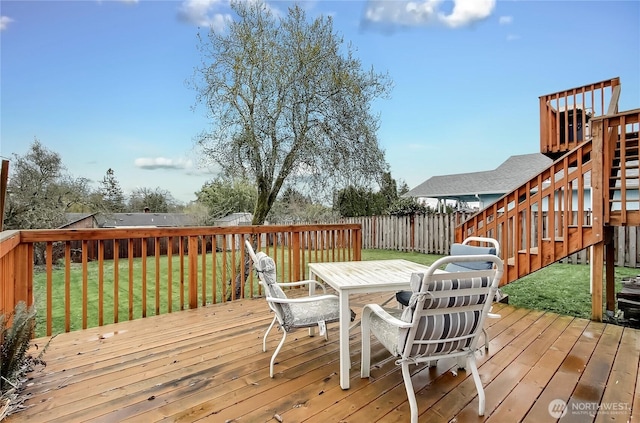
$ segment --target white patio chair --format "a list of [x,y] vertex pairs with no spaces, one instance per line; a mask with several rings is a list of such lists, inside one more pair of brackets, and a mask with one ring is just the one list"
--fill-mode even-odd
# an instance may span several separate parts
[[[451,357],[458,359],[458,366],[470,369],[478,394],[480,416],[484,415],[485,395],[476,364],[475,354],[478,348],[478,341],[503,272],[503,262],[496,255],[447,256],[436,261],[425,274],[413,274],[411,279],[412,295],[408,306],[402,310],[394,310],[398,315],[394,316],[377,304],[368,304],[363,309],[361,323],[362,342],[361,377],[366,378],[370,376],[371,334],[375,336],[390,353],[398,358],[395,363],[401,367],[411,411],[411,423],[418,423],[418,410],[408,365],[432,362]],[[492,262],[492,268],[452,273],[443,272],[435,273],[437,268],[452,263],[466,263],[475,261]]]
[[[276,322],[282,330],[283,336],[271,358],[270,365],[270,377],[273,377],[275,360],[285,341],[287,333],[299,328],[310,328],[318,326],[320,334],[328,339],[326,324],[339,321],[339,298],[335,295],[326,294],[325,286],[316,280],[308,280],[285,283],[276,283],[276,267],[272,258],[262,252],[255,253],[250,242],[245,239],[245,245],[248,253],[252,260],[260,282],[264,289],[268,305],[275,315],[263,338],[263,351],[266,351],[266,338]],[[281,287],[302,286],[312,284],[322,289],[323,294],[289,299]]]
[[[500,248],[499,243],[496,239],[484,237],[471,236],[467,238],[461,243],[455,243],[451,245],[450,251],[450,255],[471,255],[490,254],[499,256]],[[452,262],[447,265],[444,270],[448,272],[455,272],[489,268],[493,265],[488,262],[464,262],[458,263]],[[397,291],[395,297],[400,306],[407,306],[412,293],[411,291]],[[479,243],[481,245],[472,245],[471,242]]]

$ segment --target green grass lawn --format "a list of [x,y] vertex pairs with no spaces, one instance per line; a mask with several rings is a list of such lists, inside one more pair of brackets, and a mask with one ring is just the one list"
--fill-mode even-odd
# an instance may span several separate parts
[[[591,297],[589,291],[589,265],[557,264],[551,265],[502,288],[503,292],[509,295],[509,304],[519,307],[549,311],[589,319],[591,315]],[[142,263],[140,259],[134,259],[132,316],[139,319],[142,315],[142,295],[146,293],[146,316],[156,315],[155,259],[147,259],[147,287],[143,289],[141,277]],[[64,332],[65,277],[63,269],[56,269],[53,273],[53,333]],[[362,260],[375,260],[401,258],[427,265],[431,264],[442,256],[425,254],[383,250],[362,250]],[[98,325],[98,263],[88,263],[88,296],[87,325],[91,327]],[[40,271],[35,273],[34,290],[38,316],[36,336],[44,336],[46,332],[46,272]],[[82,320],[82,288],[81,271],[71,271],[71,330],[81,329]],[[120,260],[120,281],[118,287],[118,305],[119,321],[129,320],[129,281],[127,260]],[[104,324],[113,323],[113,262],[104,262]],[[179,257],[175,257],[172,263],[172,311],[180,310],[180,293],[182,289],[185,303],[188,303],[188,287],[181,282]],[[158,309],[160,314],[168,312],[168,264],[166,258],[162,258],[159,263],[160,284]],[[616,267],[616,290],[620,289],[622,278],[640,274],[640,269]],[[208,279],[206,303],[213,303],[213,281]],[[219,260],[217,264],[218,281],[227,280],[230,275],[230,267],[226,276],[221,274],[222,264]],[[223,294],[223,284],[217,282],[217,302],[221,301]],[[257,281],[254,277],[254,293],[258,294]],[[202,297],[199,291],[198,297],[201,304]],[[248,281],[245,289],[249,289]]]
[[[142,317],[144,308],[146,316],[168,313],[169,309],[169,286],[171,286],[171,311],[177,311],[188,307],[189,289],[186,276],[181,277],[181,265],[179,255],[172,259],[170,273],[167,258],[162,256],[158,263],[158,281],[156,286],[156,263],[153,257],[146,259],[146,281],[142,280],[143,261],[139,258],[133,260],[131,283],[129,276],[129,264],[127,259],[119,259],[119,274],[117,288],[114,283],[114,262],[105,260],[103,267],[102,303],[103,307],[103,324],[114,323],[114,292],[118,294],[118,322]],[[216,278],[211,277],[212,269],[211,254],[207,259],[206,295],[203,301],[201,286],[203,279],[201,268],[198,277],[198,304],[214,302],[214,282],[216,294],[215,302],[221,302],[228,290],[226,282],[232,277],[232,266],[230,256],[226,257],[226,272],[223,273],[223,257],[218,253],[216,261]],[[65,273],[63,268],[54,268],[52,275],[52,334],[65,332],[65,308],[66,300]],[[82,329],[82,304],[83,286],[81,264],[73,263],[71,267],[69,284],[70,322],[70,330]],[[99,326],[99,310],[100,296],[98,268],[98,262],[89,262],[87,270],[87,327]],[[37,269],[34,273],[34,294],[37,313],[36,336],[46,336],[46,272],[42,269]],[[259,294],[257,278],[252,278],[245,283],[245,292],[253,285],[254,296]],[[144,296],[146,307],[142,307]],[[172,273],[170,284],[168,274]],[[128,302],[131,292],[132,302]]]
[[[555,313],[591,319],[590,267],[586,265],[580,265],[556,263],[524,277],[500,289],[509,296],[509,304],[518,307],[555,312]],[[441,256],[378,250],[364,250],[362,254],[364,260],[403,258],[424,264],[430,265]],[[616,267],[615,274],[615,283],[616,292],[621,289],[621,280],[625,277],[634,277],[640,274],[640,269],[634,268]]]

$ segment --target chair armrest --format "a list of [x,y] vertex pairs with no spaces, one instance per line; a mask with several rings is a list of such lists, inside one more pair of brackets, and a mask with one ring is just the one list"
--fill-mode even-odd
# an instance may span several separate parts
[[364,306],[362,313],[362,320],[370,319],[370,314],[374,313],[385,321],[391,324],[400,328],[410,328],[413,324],[410,322],[406,322],[395,317],[390,314],[378,304],[368,304]]
[[267,297],[267,301],[269,302],[285,304],[296,303],[306,303],[324,300],[333,299],[337,299],[336,295],[329,294],[325,295],[318,295],[296,298],[287,298]]
[[289,282],[278,282],[277,285],[281,287],[301,286],[313,284],[322,288],[323,293],[327,291],[326,290],[325,286],[321,282],[314,280],[301,280],[303,281]]

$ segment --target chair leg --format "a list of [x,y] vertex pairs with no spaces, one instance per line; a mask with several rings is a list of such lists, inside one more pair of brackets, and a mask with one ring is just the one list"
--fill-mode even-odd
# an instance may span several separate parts
[[471,370],[474,382],[478,393],[479,407],[478,412],[479,416],[484,416],[485,406],[485,395],[481,380],[478,371],[476,362],[475,357],[472,352],[467,358],[467,365]]
[[272,356],[270,363],[270,377],[273,378],[274,372],[274,365],[276,357],[284,343],[286,338],[287,333],[283,328],[282,333],[283,331],[283,336],[273,355]]
[[371,335],[370,332],[370,321],[369,323],[370,312],[366,310],[361,319],[361,343],[362,341],[361,350],[361,378],[368,378],[370,375],[370,339]]
[[414,390],[411,379],[411,376],[409,368],[409,363],[404,360],[401,364],[403,378],[405,386],[410,407],[411,415],[411,423],[418,423],[418,411],[417,402]]
[[484,345],[485,351],[488,355],[489,351],[489,340],[487,331],[483,328],[482,330],[485,344]]
[[274,316],[274,318],[268,328],[263,338],[263,352],[266,352],[266,340],[268,335],[270,331],[273,327],[277,320],[277,317]]

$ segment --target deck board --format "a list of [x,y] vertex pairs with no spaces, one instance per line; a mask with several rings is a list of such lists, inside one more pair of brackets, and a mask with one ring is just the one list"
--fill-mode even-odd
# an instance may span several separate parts
[[[351,388],[345,391],[339,387],[338,325],[329,325],[329,339],[308,336],[304,329],[290,334],[279,356],[274,378],[269,378],[269,359],[281,336],[278,331],[268,337],[268,353],[262,352],[262,337],[272,318],[263,299],[248,299],[57,335],[51,342],[45,354],[46,367],[33,372],[25,389],[27,409],[6,418],[6,422],[198,422],[275,422],[276,414],[283,422],[407,422],[409,418],[409,407],[400,370],[377,341],[373,341],[371,378],[360,379],[360,330],[353,330],[350,337],[352,357]],[[455,361],[442,359],[436,366],[412,369],[421,422],[479,421],[496,422],[537,422],[556,421],[548,411],[549,402],[559,399],[568,403],[567,413],[560,421],[634,421],[640,402],[639,388],[640,331],[571,317],[495,304],[493,311],[502,317],[487,320],[490,352],[478,354],[478,366],[487,397],[485,415],[480,419],[474,382],[463,370],[454,375]],[[621,408],[586,417],[570,409],[594,402]],[[357,313],[366,302],[382,302],[389,294],[355,296],[351,304]],[[39,339],[34,342],[43,347],[47,339]]]

